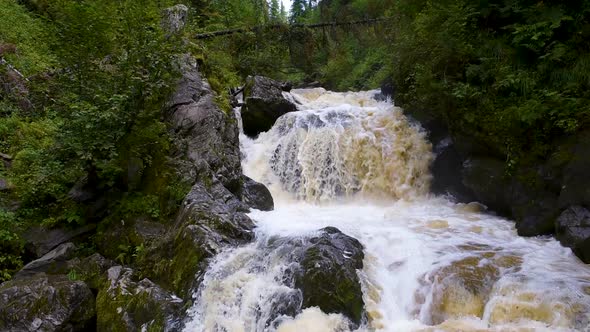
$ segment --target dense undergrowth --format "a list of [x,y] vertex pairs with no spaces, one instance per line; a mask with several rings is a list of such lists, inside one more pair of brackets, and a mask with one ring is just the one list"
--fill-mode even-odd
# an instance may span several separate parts
[[[2,87],[0,91],[0,151],[6,155],[1,175],[12,189],[2,197],[2,210],[0,214],[0,280],[7,278],[20,264],[18,257],[22,252],[22,244],[17,236],[21,227],[39,224],[50,226],[76,226],[99,221],[103,216],[94,214],[92,196],[100,195],[109,197],[107,208],[112,216],[123,218],[144,213],[157,220],[175,209],[169,207],[168,200],[176,198],[173,175],[167,170],[166,161],[169,145],[166,125],[161,121],[162,109],[177,76],[173,59],[183,46],[178,37],[167,37],[161,26],[161,10],[174,2],[158,1],[23,1],[24,5],[12,0],[1,0],[0,55],[5,61],[0,68]],[[161,187],[153,188],[157,178],[172,177]]]

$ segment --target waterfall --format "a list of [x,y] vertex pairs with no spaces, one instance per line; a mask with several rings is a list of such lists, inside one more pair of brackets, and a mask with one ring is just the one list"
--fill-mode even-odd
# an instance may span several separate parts
[[242,135],[246,157],[244,164],[245,172],[251,174],[273,188],[275,192],[282,191],[293,194],[296,199],[330,202],[339,197],[348,197],[359,194],[366,197],[396,199],[423,196],[427,193],[430,181],[429,166],[432,159],[431,148],[419,126],[410,123],[399,109],[389,103],[376,101],[373,97],[374,92],[339,94],[318,89],[300,90],[294,97],[303,106],[301,111],[287,114],[279,118],[272,129],[253,141]]
[[294,244],[312,236],[323,227],[332,226],[359,240],[365,248],[364,268],[358,271],[368,318],[357,330],[369,331],[590,331],[590,267],[583,264],[567,249],[551,238],[523,238],[517,236],[513,223],[488,213],[479,204],[456,204],[443,197],[433,197],[428,194],[432,149],[420,127],[410,121],[391,103],[373,100],[373,92],[334,93],[321,89],[293,90],[290,97],[299,104],[300,110],[280,117],[271,130],[254,139],[241,135],[244,173],[269,187],[275,199],[275,210],[268,212],[254,210],[249,216],[257,223],[255,242],[238,248],[228,248],[214,259],[195,293],[195,305],[190,309],[185,331],[345,331],[351,327],[343,315],[323,312],[317,307],[301,309],[301,295],[287,280],[293,264],[292,255]]

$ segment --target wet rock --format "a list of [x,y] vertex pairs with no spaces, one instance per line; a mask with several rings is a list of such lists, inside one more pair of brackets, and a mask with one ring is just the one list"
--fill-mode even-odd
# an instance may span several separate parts
[[512,199],[506,203],[511,204],[511,216],[516,222],[517,233],[521,236],[532,236],[545,235],[554,233],[554,223],[555,219],[559,214],[559,209],[556,195],[543,190],[530,188],[517,181],[512,181]]
[[363,248],[359,241],[344,234],[334,227],[328,227],[321,230],[321,234],[310,239],[300,252],[300,270],[294,274],[295,286],[302,291],[303,299],[303,308],[316,307],[327,313],[340,313],[347,317],[358,327],[365,315],[364,304],[360,282],[356,271],[362,269],[364,256]]
[[58,276],[49,276],[40,274],[34,277],[9,281],[0,285],[0,330],[5,331],[79,331],[92,330],[94,325],[95,311],[95,300],[93,294],[85,283],[81,281],[73,281],[62,275]]
[[511,210],[510,201],[511,203],[511,192],[505,188],[508,184],[505,178],[505,163],[496,159],[488,158],[473,158],[465,163],[463,171],[463,184],[474,193],[476,200],[486,205],[491,209],[504,215],[509,215]]
[[590,131],[580,133],[575,139],[575,142],[570,149],[568,157],[570,157],[569,161],[563,170],[563,178],[562,189],[559,196],[560,207],[565,208],[572,205],[581,205],[590,208],[590,177],[587,175],[590,168],[590,142]]
[[133,270],[120,266],[114,266],[107,271],[108,279],[104,288],[99,291],[97,298],[97,330],[102,331],[148,331],[152,330],[163,331],[174,331],[179,330],[181,323],[180,317],[182,312],[183,301],[171,293],[164,290],[148,279],[135,280],[136,276]]
[[557,219],[555,223],[556,237],[563,245],[571,248],[578,257],[586,263],[590,263],[590,211],[584,207],[578,206],[571,206],[564,211]]
[[380,90],[381,95],[385,98],[392,98],[392,100],[395,96],[396,91],[393,80],[390,77],[386,79],[381,83]]
[[241,110],[244,133],[250,136],[254,137],[263,132],[268,131],[279,117],[289,112],[298,111],[295,104],[283,96],[283,92],[285,89],[285,84],[262,76],[251,76],[247,78],[244,90],[244,105]]
[[174,93],[168,104],[167,119],[171,126],[171,133],[174,145],[173,162],[178,174],[188,183],[192,185],[199,180],[204,181],[210,176],[210,170],[218,180],[219,179],[228,190],[235,194],[241,190],[241,170],[237,120],[234,113],[230,111],[224,113],[215,102],[216,96],[208,83],[200,74],[196,60],[192,57],[187,55],[179,59],[182,76],[178,83]]
[[461,172],[463,168],[463,159],[456,149],[451,138],[447,137],[436,144],[434,148],[435,158],[431,166],[431,171],[433,178],[431,189],[434,194],[449,195],[456,199],[459,202],[469,202],[475,200],[475,196],[471,190],[462,183]]
[[69,242],[60,245],[40,258],[29,263],[23,267],[20,271],[15,274],[14,278],[20,278],[29,277],[42,272],[50,274],[66,274],[70,267],[67,261],[73,257],[76,248],[73,243]]
[[271,194],[269,190],[264,185],[253,180],[246,176],[243,177],[244,180],[242,192],[242,199],[246,204],[252,208],[264,211],[272,211],[274,208],[274,202]]
[[34,226],[25,231],[22,237],[25,241],[25,250],[30,257],[38,258],[44,255],[61,244],[82,237],[86,235],[95,229],[95,225],[90,224],[78,228],[72,229],[59,228],[51,229],[41,226]]

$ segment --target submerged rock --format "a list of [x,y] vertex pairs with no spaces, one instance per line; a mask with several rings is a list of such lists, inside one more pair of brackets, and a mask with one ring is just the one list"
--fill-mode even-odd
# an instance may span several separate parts
[[95,300],[91,291],[83,281],[73,281],[62,275],[58,276],[48,276],[44,274],[39,274],[34,277],[14,280],[3,283],[0,287],[0,330],[5,331],[85,331],[94,329],[95,305]]
[[262,184],[253,180],[247,176],[243,176],[244,181],[243,185],[242,194],[242,199],[246,204],[252,208],[258,209],[264,211],[272,211],[274,208],[274,202],[271,194],[267,187]]
[[[480,251],[478,255],[460,259],[431,273],[427,278],[433,284],[431,304],[425,307],[429,312],[427,316],[429,323],[440,324],[446,321],[470,316],[483,318],[484,310],[494,288],[495,283],[500,279],[502,271],[510,270],[514,271],[519,270],[523,259],[517,256],[503,254],[485,245],[472,244],[459,247],[467,252]],[[424,300],[425,296],[419,296]]]
[[296,105],[283,96],[283,91],[291,90],[289,85],[261,76],[250,76],[247,79],[244,89],[244,105],[241,110],[244,133],[249,136],[255,137],[260,133],[270,130],[279,117],[289,112],[297,111]]
[[586,263],[590,263],[590,211],[584,207],[578,206],[571,206],[562,213],[557,219],[555,224],[556,230],[556,238],[565,246],[570,247],[579,258]]
[[108,281],[105,287],[99,291],[97,298],[97,330],[102,331],[174,331],[179,330],[181,322],[180,317],[182,311],[183,301],[174,295],[164,290],[148,279],[144,279],[135,282],[135,274],[133,270],[119,266],[113,266],[108,271]]

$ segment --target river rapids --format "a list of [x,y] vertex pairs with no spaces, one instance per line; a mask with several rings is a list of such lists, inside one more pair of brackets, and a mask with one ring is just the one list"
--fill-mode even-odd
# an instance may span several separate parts
[[256,242],[240,247],[228,249],[217,256],[210,265],[198,290],[184,331],[246,332],[255,331],[347,331],[349,327],[345,317],[338,314],[328,314],[315,307],[302,310],[295,317],[275,315],[276,309],[284,298],[296,291],[281,282],[289,264],[270,242],[277,237],[306,237],[327,226],[332,226],[359,240],[365,248],[364,269],[357,271],[361,281],[367,318],[357,331],[590,331],[590,266],[585,265],[555,240],[548,237],[526,238],[518,237],[513,223],[487,212],[477,203],[457,204],[445,197],[436,197],[429,194],[429,166],[434,156],[421,128],[404,117],[402,111],[389,102],[374,100],[374,92],[335,93],[320,88],[295,90],[286,95],[298,103],[299,111],[287,114],[278,119],[273,128],[253,140],[241,134],[244,173],[269,187],[275,200],[275,210],[270,212],[254,211],[249,214],[256,223]]

